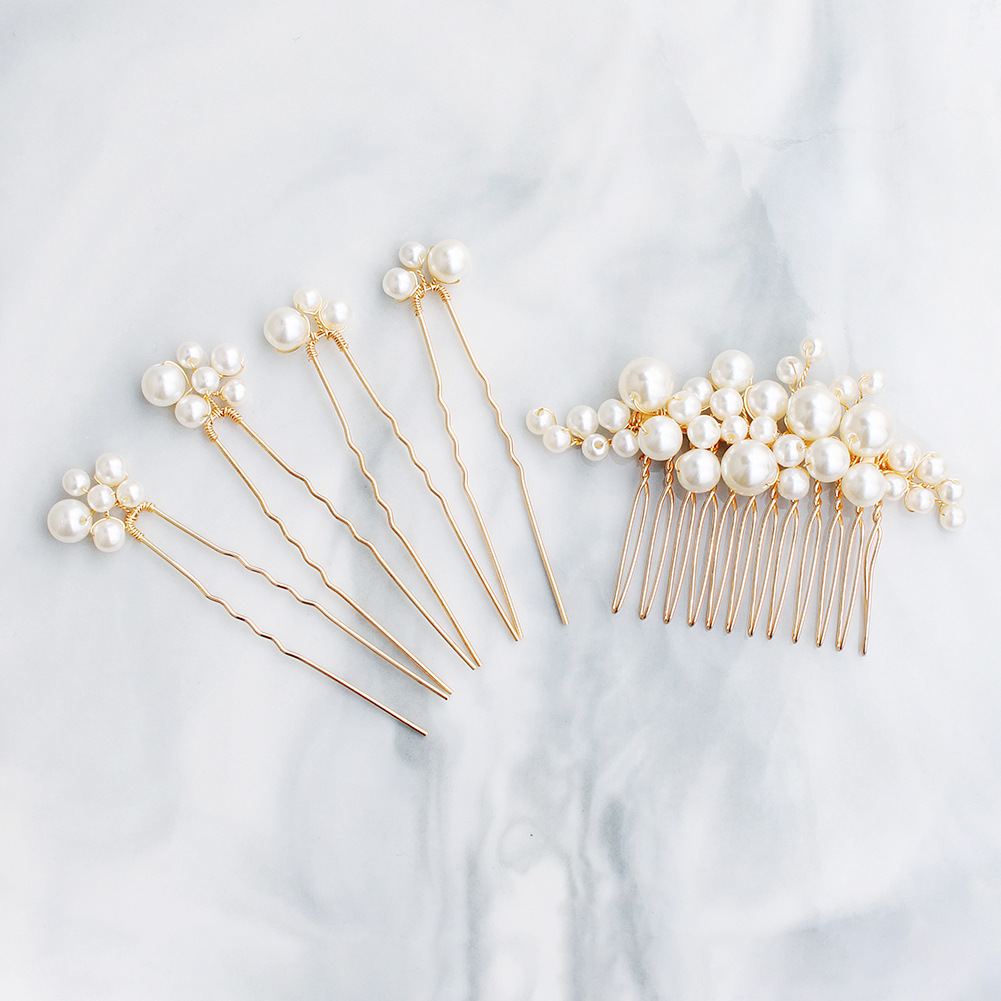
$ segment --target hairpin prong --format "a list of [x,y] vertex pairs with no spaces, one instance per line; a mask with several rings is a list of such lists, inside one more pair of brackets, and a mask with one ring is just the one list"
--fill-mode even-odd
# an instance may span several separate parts
[[688,492],[680,508],[675,535],[672,546],[663,616],[664,623],[668,623],[673,616],[683,588],[683,584],[692,551],[695,525],[695,493]]
[[[690,569],[690,580],[687,622],[689,626],[694,626],[705,600],[709,580],[708,563],[712,549],[713,541],[716,536],[719,513],[717,492],[713,489],[705,493],[700,509],[697,529]],[[709,517],[709,534],[705,535],[706,521]],[[702,539],[708,539],[703,553]]]
[[864,508],[858,507],[856,511],[845,548],[845,556],[838,605],[838,614],[835,643],[838,650],[843,648],[853,615],[860,578],[863,570],[865,542]]
[[799,499],[793,499],[790,504],[782,523],[774,559],[766,636],[771,640],[776,629],[784,607],[796,552],[799,530]]
[[[673,463],[669,460],[665,463],[660,496],[654,512],[647,555],[642,582],[639,618],[646,619],[658,589],[665,564],[667,551],[672,530],[675,502],[672,485]],[[666,508],[667,513],[664,525],[662,543],[658,549],[657,543],[663,512]],[[655,554],[659,551],[655,569],[654,570]]]
[[[725,590],[725,585],[731,571],[731,564],[736,564],[736,555],[734,548],[737,526],[737,495],[731,493],[723,507],[718,524],[718,530],[713,539],[707,566],[709,578],[709,595],[705,623],[707,629],[712,629],[719,612]],[[720,556],[723,552],[723,561],[720,565]]]
[[806,618],[820,554],[820,544],[823,532],[822,497],[823,484],[818,481],[814,486],[814,501],[813,508],[805,529],[798,576],[792,641],[797,642]]
[[754,537],[757,520],[757,496],[751,496],[746,499],[740,519],[740,527],[737,542],[733,573],[730,584],[727,614],[725,621],[725,631],[729,633],[736,621],[742,602],[750,569],[754,547]]
[[[611,609],[613,613],[618,612],[628,592],[638,560],[646,524],[650,501],[650,489],[649,482],[651,459],[645,458],[641,464],[641,478],[634,497],[624,537],[613,594]],[[639,523],[634,533],[638,508],[640,511]]]
[[863,576],[863,627],[860,647],[863,654],[867,652],[871,613],[873,573],[882,538],[882,500],[873,505],[873,527],[866,546]]
[[834,490],[834,515],[829,525],[820,576],[817,612],[817,625],[815,641],[818,647],[822,645],[827,631],[841,570],[844,535],[844,523],[842,514],[843,500],[840,488],[836,486]]
[[[778,509],[778,488],[774,486],[771,492],[769,503],[762,517],[754,553],[753,568],[751,578],[752,582],[747,632],[749,636],[753,636],[762,610],[770,574],[773,569],[773,561],[777,535]],[[767,537],[767,550],[764,548]]]

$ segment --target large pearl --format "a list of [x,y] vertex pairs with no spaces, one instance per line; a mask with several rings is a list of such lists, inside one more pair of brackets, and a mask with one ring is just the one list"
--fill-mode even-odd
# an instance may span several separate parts
[[427,250],[424,245],[414,241],[408,241],[401,245],[398,254],[398,258],[400,262],[405,268],[416,271],[421,269],[427,257]]
[[542,436],[546,430],[556,424],[556,419],[552,412],[545,408],[536,408],[528,413],[526,417],[526,427],[532,434]]
[[850,408],[842,419],[840,427],[840,436],[854,456],[866,458],[873,458],[884,453],[891,442],[894,434],[894,422],[891,414],[883,407],[869,399],[865,399]]
[[845,444],[835,437],[823,437],[815,440],[807,447],[804,462],[806,469],[813,478],[823,483],[837,482],[848,470],[851,462],[850,454]]
[[116,454],[110,453],[104,453],[98,457],[95,463],[95,472],[94,477],[96,481],[114,487],[123,481],[127,474],[124,460]]
[[937,485],[936,492],[937,496],[940,501],[946,504],[954,504],[962,498],[964,491],[963,485],[957,479],[944,479]]
[[818,383],[811,383],[793,393],[788,403],[786,415],[786,424],[788,429],[808,442],[834,434],[839,427],[844,411],[839,401],[827,387]]
[[64,498],[53,505],[47,516],[47,527],[52,536],[59,541],[67,543],[79,542],[87,536],[91,527],[92,515],[90,508],[83,502],[75,498]]
[[598,427],[598,415],[594,408],[587,405],[579,405],[572,408],[567,417],[566,426],[574,436],[584,439],[596,432]]
[[703,408],[707,406],[713,391],[713,386],[710,380],[703,376],[699,376],[688,379],[685,383],[682,388],[686,391],[691,393],[698,398]]
[[239,375],[243,370],[245,363],[243,352],[237,345],[230,343],[224,343],[217,346],[211,351],[210,364],[220,376],[229,377]]
[[87,495],[87,503],[92,510],[99,513],[105,513],[115,506],[116,498],[115,490],[111,486],[101,483],[96,483],[89,491]]
[[774,484],[778,476],[778,465],[770,448],[760,442],[746,439],[727,449],[721,464],[722,478],[734,493],[746,496],[753,496],[759,494]]
[[731,416],[739,415],[743,408],[743,400],[740,394],[736,389],[727,387],[718,389],[712,394],[709,404],[711,414],[718,420],[722,421]]
[[784,386],[773,380],[763,380],[748,387],[744,395],[745,407],[752,418],[761,416],[770,417],[777,421],[785,415],[789,394]]
[[908,440],[899,440],[892,443],[889,447],[886,454],[886,462],[890,469],[899,473],[909,473],[917,463],[921,456],[919,448],[915,442]]
[[152,366],[146,370],[141,379],[141,391],[146,400],[155,406],[162,407],[173,406],[184,394],[189,387],[184,372],[175,365],[168,363],[160,363]]
[[702,413],[702,405],[697,396],[690,392],[683,390],[671,397],[668,403],[668,414],[684,428],[694,419]]
[[293,298],[293,302],[296,307],[306,313],[313,314],[319,310],[323,301],[320,292],[314,288],[301,288],[294,293]]
[[239,378],[231,378],[221,385],[220,394],[227,404],[233,406],[237,406],[243,402],[247,396],[247,388],[243,379]]
[[647,418],[640,427],[638,438],[640,450],[648,457],[654,460],[666,460],[676,455],[682,445],[683,435],[680,426],[672,418],[662,415]]
[[772,445],[773,451],[779,464],[784,467],[792,467],[799,466],[804,460],[806,453],[806,443],[797,435],[787,432],[778,437]]
[[735,349],[731,349],[722,352],[716,356],[711,366],[709,375],[714,386],[718,388],[732,388],[742,393],[752,383],[754,372],[753,360],[745,352]]
[[600,434],[592,433],[585,438],[581,446],[581,450],[584,457],[591,461],[597,461],[603,458],[608,454],[609,448],[609,440]]
[[427,262],[428,272],[435,278],[444,283],[453,283],[459,281],[468,271],[471,265],[471,256],[467,246],[455,239],[446,239],[431,247],[427,255]]
[[713,489],[719,481],[721,476],[720,462],[713,452],[703,449],[692,449],[680,455],[675,464],[675,469],[679,482],[684,489],[691,493],[704,493]]
[[929,453],[919,460],[914,471],[917,478],[923,483],[929,486],[937,486],[945,476],[946,468],[944,459],[936,453]]
[[965,522],[966,518],[964,509],[957,502],[941,505],[939,513],[939,521],[943,528],[951,531],[959,529]]
[[911,513],[921,514],[930,512],[935,504],[935,496],[932,490],[923,486],[912,486],[907,491],[904,498],[904,506]]
[[618,432],[627,426],[632,412],[627,405],[618,399],[608,399],[602,403],[598,409],[598,421],[601,426],[612,432]]
[[633,409],[645,413],[652,413],[663,408],[672,394],[674,387],[674,379],[670,369],[662,362],[649,356],[632,360],[620,373],[618,384],[619,396]]
[[85,494],[89,490],[91,483],[90,476],[83,470],[78,468],[74,468],[67,471],[64,475],[61,482],[64,491],[71,496],[79,497]]
[[558,425],[553,425],[544,432],[542,438],[544,447],[551,452],[556,453],[560,453],[569,449],[572,443],[572,437],[570,431],[565,427]]
[[91,529],[91,534],[96,548],[103,552],[114,552],[121,548],[124,543],[127,534],[123,520],[112,517],[107,517],[95,521]]
[[319,313],[320,323],[327,329],[333,332],[343,331],[349,325],[352,313],[350,305],[342,300],[331,300],[325,304]]
[[778,436],[778,427],[776,421],[773,417],[763,415],[754,418],[750,423],[749,432],[749,436],[754,439],[770,445],[775,441]]
[[175,356],[178,363],[187,369],[192,370],[204,364],[207,358],[205,350],[201,345],[193,341],[184,341],[178,348]]
[[220,376],[214,367],[209,365],[200,367],[193,372],[191,376],[191,385],[193,390],[200,395],[211,395],[218,389],[221,381]]
[[777,488],[780,496],[787,500],[792,501],[800,500],[806,496],[810,488],[810,476],[801,466],[782,468],[778,478]]
[[631,429],[622,429],[615,433],[612,438],[612,448],[619,457],[628,458],[635,456],[639,450],[639,444],[637,436]]
[[280,307],[268,315],[263,326],[263,334],[270,345],[280,352],[287,353],[297,350],[307,339],[310,331],[309,320],[295,309],[290,307]]
[[189,392],[174,406],[174,415],[178,422],[183,426],[190,428],[196,428],[202,426],[208,418],[210,411],[210,404],[205,398]]
[[860,462],[851,466],[841,479],[841,490],[847,500],[859,509],[872,506],[883,498],[886,487],[885,475],[871,462]]
[[719,442],[721,437],[721,425],[712,415],[705,414],[697,417],[690,423],[687,429],[687,434],[691,445],[695,448],[711,448]]
[[887,472],[884,474],[885,486],[885,490],[884,499],[892,501],[899,501],[904,497],[908,489],[909,485],[906,477],[896,472]]
[[782,383],[788,386],[793,386],[803,377],[805,370],[805,364],[799,357],[790,355],[782,358],[776,365],[776,377]]
[[144,487],[138,482],[131,479],[127,479],[116,487],[115,495],[118,505],[125,509],[130,509],[138,506],[144,502],[146,497],[146,492]]

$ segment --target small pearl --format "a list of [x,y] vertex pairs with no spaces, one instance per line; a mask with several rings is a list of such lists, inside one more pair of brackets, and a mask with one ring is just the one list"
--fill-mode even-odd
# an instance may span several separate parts
[[733,388],[722,388],[715,391],[711,396],[709,405],[711,414],[717,419],[721,421],[730,416],[741,414],[743,407],[743,401],[739,392]]
[[776,365],[776,375],[778,380],[782,383],[788,386],[793,386],[802,378],[805,371],[805,366],[803,361],[798,357],[789,355],[782,358]]
[[567,450],[572,445],[572,439],[570,431],[565,427],[557,425],[553,425],[544,432],[542,438],[544,447],[554,453],[561,453]]
[[831,391],[824,385],[817,383],[811,383],[794,392],[790,398],[786,414],[786,425],[789,430],[803,438],[807,442],[832,435],[838,430],[844,411],[843,407]]
[[165,407],[174,405],[188,389],[188,383],[185,374],[175,365],[168,363],[152,365],[144,373],[141,380],[141,391],[146,400],[155,406]]
[[694,419],[687,427],[687,435],[691,444],[695,448],[709,449],[716,445],[721,439],[721,427],[718,421],[707,413]]
[[671,398],[668,402],[668,414],[683,427],[687,426],[693,419],[701,414],[702,405],[698,397],[688,391],[682,390]]
[[870,462],[860,462],[851,466],[841,479],[840,485],[845,498],[857,508],[863,508],[873,506],[883,498],[886,488],[885,478],[881,470]]
[[937,485],[936,494],[939,500],[946,504],[954,504],[962,498],[964,491],[963,485],[957,479],[944,479]]
[[851,456],[846,446],[837,438],[828,436],[816,439],[807,447],[804,465],[811,476],[823,484],[837,481],[848,471],[851,461]]
[[965,522],[966,518],[964,509],[957,503],[949,503],[941,506],[939,512],[939,521],[943,528],[952,531],[959,529]]
[[87,503],[93,511],[100,513],[105,513],[115,506],[116,500],[115,490],[111,486],[101,483],[96,483],[89,491],[87,495]]
[[213,349],[210,358],[211,367],[221,376],[228,377],[239,375],[245,366],[245,359],[242,351],[237,345],[230,343],[223,343]]
[[885,376],[883,372],[879,370],[874,369],[866,372],[860,377],[859,382],[860,393],[864,396],[875,395],[883,391],[885,387]]
[[858,381],[852,377],[847,375],[836,378],[829,386],[832,392],[842,405],[846,407],[851,407],[858,402],[861,394]]
[[618,432],[627,426],[632,412],[627,405],[618,399],[608,399],[602,403],[598,409],[598,420],[600,425],[609,431]]
[[342,300],[331,300],[325,304],[319,313],[319,322],[328,330],[334,332],[343,331],[349,325],[352,313],[350,305]]
[[707,405],[713,392],[713,386],[710,380],[705,377],[700,376],[691,378],[685,382],[682,388],[696,396],[704,409]]
[[884,472],[885,488],[884,499],[892,501],[899,501],[904,497],[909,487],[909,483],[905,477],[899,473],[895,472]]
[[585,438],[581,446],[582,453],[586,459],[593,461],[597,461],[604,458],[608,454],[609,448],[609,440],[600,434],[592,433]]
[[247,388],[243,379],[239,378],[231,378],[221,385],[220,394],[225,401],[232,406],[237,406],[243,402],[247,396]]
[[680,426],[672,418],[662,415],[648,417],[641,426],[638,437],[640,450],[648,457],[654,460],[666,460],[676,455],[682,445],[683,435]]
[[146,492],[144,487],[139,483],[131,479],[127,479],[116,487],[115,495],[118,505],[124,509],[130,509],[138,506],[144,502],[146,498]]
[[854,456],[873,458],[884,453],[892,441],[895,429],[892,415],[883,407],[869,399],[864,399],[849,409],[842,419],[840,427],[840,436]]
[[774,380],[765,380],[749,386],[744,395],[744,404],[747,411],[752,417],[767,416],[776,420],[780,419],[785,415],[789,395],[784,386]]
[[95,472],[94,477],[96,481],[112,486],[116,486],[126,478],[126,468],[124,460],[118,455],[111,453],[104,453],[98,457],[95,463]]
[[721,463],[722,477],[733,492],[745,496],[753,496],[761,493],[773,484],[778,477],[778,466],[770,448],[759,442],[746,439],[727,449]]
[[784,467],[797,467],[803,462],[806,452],[806,443],[797,435],[787,432],[776,439],[772,447],[778,463]]
[[732,415],[725,418],[721,423],[721,438],[727,444],[732,445],[748,437],[749,426],[747,420],[743,417],[739,415]]
[[89,534],[92,518],[91,510],[85,503],[75,498],[64,498],[53,505],[47,516],[47,527],[51,535],[59,541],[67,543],[79,542]]
[[191,385],[193,390],[200,395],[206,396],[212,394],[219,388],[220,382],[220,376],[216,369],[211,366],[202,366],[195,370],[191,376]]
[[800,353],[803,358],[813,362],[821,359],[826,352],[826,344],[819,338],[805,338],[800,345]]
[[904,498],[904,505],[908,512],[922,514],[931,511],[935,504],[935,496],[933,491],[923,486],[912,486],[907,491]]
[[769,445],[773,443],[778,436],[778,427],[775,419],[770,416],[758,416],[751,421],[749,431],[749,436],[754,439]]
[[293,300],[295,307],[304,312],[310,314],[315,314],[320,308],[323,301],[320,292],[314,288],[301,288],[294,293]]
[[898,440],[890,444],[886,454],[886,462],[891,470],[901,473],[907,473],[911,472],[921,456],[918,445],[911,440]]
[[192,370],[204,364],[207,358],[206,352],[202,346],[196,342],[192,341],[185,341],[178,348],[176,354],[176,361],[186,369]]
[[753,382],[754,368],[752,359],[745,352],[735,349],[731,349],[721,352],[714,360],[710,369],[710,380],[716,388],[732,388],[742,393]]
[[383,279],[382,287],[385,294],[397,301],[403,302],[411,298],[414,294],[418,285],[418,278],[414,272],[399,267],[395,267],[387,271]]
[[417,242],[409,241],[403,244],[399,249],[398,258],[403,267],[412,270],[419,271],[422,267],[427,257],[427,249],[421,244]]
[[620,373],[618,383],[620,398],[630,407],[643,413],[652,413],[664,407],[673,392],[674,378],[669,368],[664,363],[653,358],[643,357],[631,361]]
[[780,496],[789,501],[799,500],[806,496],[810,489],[810,477],[801,466],[782,468],[778,478],[778,491]]
[[471,256],[467,246],[455,239],[447,239],[436,244],[429,249],[427,256],[427,265],[429,274],[443,283],[453,283],[459,281],[468,271],[471,265]]
[[552,412],[545,408],[538,408],[529,412],[526,417],[526,426],[531,433],[535,435],[543,435],[546,430],[555,425],[556,421],[555,417]]
[[279,307],[266,318],[263,327],[263,334],[270,345],[280,352],[285,353],[296,351],[307,339],[310,332],[309,320],[292,307]]
[[202,426],[208,418],[211,409],[208,401],[204,398],[193,393],[188,393],[174,406],[174,415],[179,423],[188,428],[196,428]]
[[936,486],[945,476],[946,468],[944,459],[936,453],[929,453],[919,460],[914,471],[917,478],[923,483],[929,486]]
[[571,409],[567,417],[566,426],[574,436],[583,439],[595,433],[598,427],[598,416],[594,408],[587,405],[578,405]]
[[61,481],[63,490],[71,496],[77,497],[85,495],[90,488],[91,482],[90,476],[83,470],[78,468],[74,468],[67,471],[64,475]]
[[635,456],[639,450],[639,443],[636,433],[629,429],[622,429],[615,433],[612,438],[612,448],[619,457],[628,458]]
[[108,517],[95,521],[91,529],[91,534],[96,548],[103,552],[114,552],[121,548],[127,535],[124,522],[118,518]]
[[703,449],[692,449],[682,454],[675,462],[675,471],[682,488],[691,493],[705,493],[715,488],[721,477],[721,467],[717,456],[710,451]]

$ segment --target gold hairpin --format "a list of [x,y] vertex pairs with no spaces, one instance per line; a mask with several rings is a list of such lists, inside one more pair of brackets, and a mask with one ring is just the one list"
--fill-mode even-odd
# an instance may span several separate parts
[[382,569],[451,649],[471,667],[476,666],[470,657],[435,619],[372,543],[361,535],[349,518],[340,513],[330,500],[317,490],[309,478],[291,466],[252,429],[238,408],[246,398],[247,390],[242,374],[244,367],[243,354],[237,346],[229,344],[220,345],[208,356],[199,344],[189,341],[178,347],[176,358],[151,366],[142,376],[141,389],[146,399],[156,407],[171,407],[178,422],[187,428],[200,429],[226,459],[253,495],[267,518],[276,524],[287,541],[296,549],[303,561],[319,574],[325,586],[363,616],[368,616],[350,596],[332,582],[325,569],[311,558],[302,542],[292,535],[283,519],[273,512],[261,491],[219,437],[216,421],[228,420],[237,426],[285,472],[304,485],[309,494],[321,503],[335,520],[347,528],[354,540],[368,550]]
[[505,441],[509,458],[518,471],[520,490],[540,557],[562,622],[568,623],[566,611],[542,537],[528,489],[525,469],[515,453],[513,440],[505,425],[488,377],[478,362],[454,308],[448,286],[457,283],[467,272],[471,264],[469,249],[458,240],[446,239],[426,250],[421,243],[407,242],[400,248],[398,258],[402,267],[393,267],[384,276],[383,289],[388,296],[399,302],[410,301],[420,327],[424,343],[434,375],[438,402],[444,416],[446,431],[452,443],[454,458],[463,476],[463,488],[489,552],[514,622],[518,621],[493,547],[468,482],[468,472],[461,459],[459,443],[455,434],[450,410],[444,397],[441,374],[423,310],[423,298],[429,292],[435,293],[444,305],[467,358],[483,385],[487,403],[493,412],[498,429]]
[[52,505],[47,517],[47,526],[53,537],[62,542],[76,543],[90,536],[96,547],[103,552],[114,552],[122,547],[127,536],[131,536],[176,570],[196,587],[206,599],[222,606],[229,615],[247,625],[255,634],[271,642],[284,654],[319,672],[422,735],[426,735],[426,731],[355,686],[311,660],[289,649],[274,635],[263,631],[248,617],[234,610],[226,600],[212,593],[198,578],[145,536],[136,523],[140,513],[149,512],[216,553],[234,559],[246,570],[264,577],[273,586],[288,593],[299,602],[314,609],[365,648],[428,690],[445,699],[451,693],[401,644],[380,627],[380,631],[436,683],[430,683],[351,628],[318,603],[305,598],[294,588],[277,580],[268,572],[249,563],[237,553],[218,546],[162,511],[147,499],[143,486],[127,476],[124,459],[106,452],[96,460],[93,480],[84,469],[73,468],[63,476],[62,485],[68,496]]
[[[845,644],[860,592],[862,608],[860,651],[866,653],[871,622],[873,573],[882,538],[882,501],[903,499],[906,510],[921,514],[937,507],[941,525],[950,531],[964,524],[961,483],[945,476],[945,464],[937,453],[923,454],[915,443],[895,439],[892,415],[872,399],[885,386],[883,374],[873,369],[857,380],[845,375],[828,385],[806,380],[812,366],[824,353],[820,339],[803,341],[800,355],[781,358],[774,379],[754,381],[754,363],[744,351],[728,350],[715,357],[708,376],[689,379],[677,393],[670,368],[655,358],[638,358],[624,368],[618,382],[619,399],[606,400],[597,411],[588,406],[575,406],[562,426],[549,408],[538,408],[527,415],[526,426],[557,454],[577,444],[586,458],[596,462],[611,452],[640,460],[640,478],[627,523],[612,600],[612,612],[622,607],[647,542],[638,614],[645,619],[666,575],[663,621],[672,620],[687,582],[687,620],[713,626],[722,612],[726,632],[733,630],[748,593],[746,630],[752,636],[764,616],[766,636],[773,637],[794,579],[792,640],[798,640],[812,607],[816,613],[815,644],[821,647],[832,626],[837,650]],[[652,468],[664,462],[653,518],[649,520]],[[801,537],[800,502],[809,498],[810,508]],[[855,507],[854,517],[845,513],[845,502]]]

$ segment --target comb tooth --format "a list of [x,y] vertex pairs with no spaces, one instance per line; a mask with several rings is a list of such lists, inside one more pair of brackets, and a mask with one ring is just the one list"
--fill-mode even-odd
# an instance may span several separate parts
[[[711,630],[718,614],[724,591],[724,585],[732,553],[737,524],[737,495],[731,492],[721,513],[709,556],[709,598],[706,617],[706,628]],[[721,572],[719,560],[728,514],[731,518],[726,541],[725,553]]]
[[[651,460],[644,457],[640,483],[635,494],[625,534],[622,551],[620,558],[611,608],[613,614],[618,611],[628,591],[637,563],[648,512],[650,495],[649,476]],[[642,512],[638,530],[633,538],[637,512],[642,500]],[[629,556],[631,540],[633,544],[631,560]]]
[[[816,481],[814,491],[814,507],[806,526],[798,576],[794,623],[791,641],[797,642],[804,623],[817,569],[820,541],[823,530],[822,503],[822,484]],[[807,563],[810,569],[807,573]]]
[[[740,609],[751,564],[751,555],[757,519],[756,496],[751,496],[745,503],[741,518],[733,570],[731,578],[725,629],[729,633],[732,628]],[[746,538],[747,544],[745,549],[744,543]]]
[[[677,529],[673,545],[671,562],[668,574],[668,587],[664,609],[664,621],[669,622],[673,616],[682,588],[682,584],[691,550],[695,521],[695,493],[688,493],[679,514]],[[680,545],[683,534],[686,539],[682,557],[679,562]]]
[[[691,563],[690,585],[688,607],[688,625],[693,626],[699,614],[705,597],[708,581],[709,566],[708,561],[708,552],[712,547],[712,541],[715,536],[719,510],[716,491],[712,490],[706,494],[701,507]],[[700,558],[705,522],[711,509],[711,526],[705,558]],[[702,568],[701,581],[697,586],[696,582],[700,567]]]
[[[821,572],[817,611],[818,617],[815,641],[818,648],[822,645],[828,628],[835,592],[839,578],[844,541],[844,524],[842,514],[842,496],[839,487],[835,487],[835,513],[829,527]],[[832,550],[836,539],[836,548],[832,561]],[[833,562],[833,572],[830,571]]]
[[[787,593],[798,538],[799,522],[798,500],[793,500],[783,520],[774,562],[767,629],[766,636],[771,639],[782,613]],[[789,544],[787,549],[784,547],[788,536]],[[784,552],[784,571],[780,570],[783,563]]]
[[[752,576],[752,587],[747,631],[749,636],[753,636],[763,605],[768,582],[769,574],[772,569],[777,532],[778,514],[777,510],[778,494],[776,486],[772,490],[769,504],[762,518],[755,553]],[[762,558],[766,534],[768,538],[767,554]]]
[[846,548],[844,566],[838,605],[838,614],[836,636],[836,649],[842,650],[851,622],[864,560],[865,534],[863,519],[864,508],[858,508],[850,532]]
[[861,651],[863,655],[867,652],[871,610],[873,573],[875,561],[880,547],[882,536],[881,511],[883,501],[879,501],[873,508],[873,525],[865,551],[863,582],[863,624],[861,642]]
[[[646,619],[659,586],[663,570],[672,529],[675,501],[672,486],[673,463],[669,459],[665,464],[661,493],[653,518],[647,557],[644,570],[639,615],[640,619]],[[655,572],[653,572],[654,555],[663,511],[667,506],[667,515],[662,543]]]

